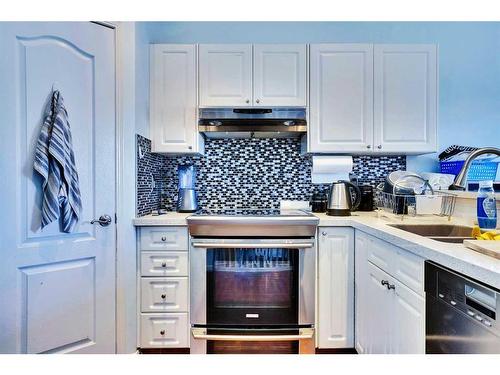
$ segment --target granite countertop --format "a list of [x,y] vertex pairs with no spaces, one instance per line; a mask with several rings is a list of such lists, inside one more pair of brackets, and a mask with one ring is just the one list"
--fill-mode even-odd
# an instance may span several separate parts
[[[319,226],[349,226],[360,230],[424,258],[435,262],[500,289],[500,260],[479,253],[466,247],[462,244],[444,243],[433,240],[389,226],[388,224],[402,223],[409,224],[430,224],[447,223],[467,225],[471,225],[470,221],[466,223],[459,218],[453,218],[450,223],[446,217],[429,216],[419,217],[411,217],[405,216],[402,222],[400,216],[385,214],[378,215],[377,212],[354,212],[350,217],[334,217],[323,214],[314,214],[320,219]],[[192,214],[170,212],[164,215],[158,216],[149,215],[134,219],[134,226],[166,226],[171,225],[182,226],[187,225],[186,218]]]

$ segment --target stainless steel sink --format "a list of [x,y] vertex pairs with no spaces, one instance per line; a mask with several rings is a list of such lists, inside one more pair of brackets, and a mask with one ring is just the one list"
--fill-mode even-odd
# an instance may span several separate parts
[[466,239],[472,239],[472,227],[458,225],[442,224],[389,224],[389,226],[432,239],[440,242],[461,243]]

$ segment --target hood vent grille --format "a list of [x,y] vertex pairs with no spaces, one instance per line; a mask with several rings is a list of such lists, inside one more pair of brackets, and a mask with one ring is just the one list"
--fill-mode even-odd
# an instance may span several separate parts
[[270,138],[297,137],[306,133],[307,129],[306,112],[306,108],[206,108],[200,109],[199,118],[199,131],[203,133],[210,138],[248,138],[252,137],[261,138]]

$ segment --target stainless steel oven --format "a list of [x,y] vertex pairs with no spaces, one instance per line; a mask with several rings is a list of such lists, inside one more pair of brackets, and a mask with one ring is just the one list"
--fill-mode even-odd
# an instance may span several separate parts
[[301,353],[314,351],[315,281],[315,252],[314,237],[298,238],[192,238],[190,258],[191,302],[191,353]]

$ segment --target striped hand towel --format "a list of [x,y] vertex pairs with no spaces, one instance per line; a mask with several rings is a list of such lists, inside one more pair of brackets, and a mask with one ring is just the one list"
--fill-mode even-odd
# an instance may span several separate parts
[[45,119],[37,142],[34,161],[34,168],[43,178],[43,196],[41,225],[42,229],[52,222],[57,220],[61,217],[62,232],[69,233],[73,231],[80,217],[81,209],[81,200],[78,175],[75,164],[71,133],[67,112],[64,106],[63,99],[59,91],[54,91],[52,96],[50,112]]

